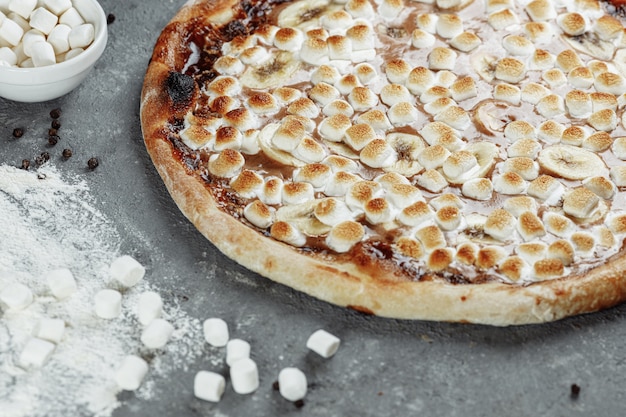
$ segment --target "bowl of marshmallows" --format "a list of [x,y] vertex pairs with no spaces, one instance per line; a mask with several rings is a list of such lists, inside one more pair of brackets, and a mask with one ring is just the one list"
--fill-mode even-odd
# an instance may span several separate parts
[[0,97],[21,102],[39,102],[53,99],[68,93],[84,80],[104,51],[107,41],[107,26],[106,17],[103,10],[96,0],[0,0]]

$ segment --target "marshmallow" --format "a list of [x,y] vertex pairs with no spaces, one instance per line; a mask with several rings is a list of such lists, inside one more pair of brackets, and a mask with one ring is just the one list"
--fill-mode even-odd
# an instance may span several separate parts
[[374,31],[370,25],[364,24],[359,24],[352,27],[346,31],[346,36],[350,39],[352,43],[352,47],[353,51],[360,51],[367,50],[371,49],[374,42]]
[[453,38],[448,43],[455,48],[463,52],[469,52],[481,45],[482,41],[478,36],[471,32],[463,32]]
[[[235,57],[227,55],[223,55],[216,60],[214,64],[214,69],[218,71],[220,74],[227,75],[233,75],[235,76],[241,74],[245,68],[241,60]],[[78,31],[83,25],[81,25],[73,29],[70,27],[70,34],[72,31],[76,35]]]
[[8,6],[9,10],[16,13],[25,19],[28,19],[31,14],[37,5],[38,0],[11,0]]
[[104,289],[97,293],[94,298],[94,304],[95,314],[99,317],[105,319],[112,319],[118,317],[121,312],[121,304],[122,296],[118,291],[110,289]]
[[554,34],[549,23],[543,22],[529,22],[524,25],[524,33],[533,43],[538,44],[548,44],[551,40]]
[[355,111],[366,111],[370,109],[378,104],[378,96],[372,92],[369,88],[360,86],[356,86],[350,91],[348,96],[348,100],[350,104]]
[[160,318],[156,318],[144,329],[141,335],[141,341],[147,348],[156,349],[164,347],[174,331],[174,327],[170,323],[165,320]]
[[50,43],[41,41],[35,43],[31,46],[31,50],[33,65],[36,67],[41,67],[56,64],[56,58],[53,47]]
[[503,39],[502,44],[505,49],[512,55],[525,56],[531,55],[534,51],[534,46],[532,42],[525,38],[521,36],[515,35],[508,35]]
[[419,49],[426,48],[431,48],[435,43],[436,39],[434,35],[422,29],[416,29],[412,32],[411,39],[411,43],[414,47]]
[[233,363],[230,369],[230,376],[234,391],[239,394],[248,394],[254,392],[259,386],[258,368],[255,362],[249,358],[244,358]]
[[586,89],[592,86],[594,82],[594,77],[592,71],[586,67],[582,66],[580,67],[574,68],[568,73],[567,78],[569,83],[574,87],[578,89]]
[[489,179],[485,178],[476,178],[464,182],[462,186],[462,192],[464,196],[477,200],[485,201],[491,199],[493,192],[493,185]]
[[130,256],[126,255],[123,255],[114,260],[110,265],[109,272],[111,277],[126,287],[131,287],[137,284],[145,275],[145,268],[140,263]]
[[444,14],[439,14],[439,18],[438,18],[435,26],[436,32],[440,37],[448,39],[453,38],[463,32],[463,23],[460,17],[456,15],[452,14]]
[[[56,25],[58,21],[58,17],[43,7],[39,7],[31,13],[29,22],[31,27],[40,31],[47,35],[49,34]],[[89,25],[92,27],[92,41],[93,39],[93,25]],[[82,46],[87,46],[85,45],[79,45]]]
[[533,104],[537,104],[538,101],[544,97],[550,94],[551,91],[542,85],[534,82],[525,83],[521,90],[521,99],[526,102]]
[[494,99],[504,101],[514,105],[518,105],[521,100],[521,91],[519,87],[506,83],[500,83],[495,86],[493,94]]
[[514,236],[514,234],[516,223],[516,219],[507,211],[503,209],[495,209],[488,216],[484,226],[484,231],[496,239],[503,241],[510,239]]
[[518,83],[525,77],[526,73],[526,67],[524,63],[514,58],[506,57],[499,60],[496,65],[495,72],[495,78],[506,82],[513,83]]
[[163,304],[161,297],[158,293],[150,291],[142,293],[139,297],[137,308],[137,316],[140,323],[145,326],[150,324],[155,319],[161,317]]
[[568,218],[557,213],[551,212],[546,212],[543,216],[543,220],[547,231],[559,237],[568,238],[577,228],[573,221]]
[[566,84],[567,80],[566,76],[560,69],[556,68],[552,68],[547,70],[542,73],[542,78],[548,85],[551,89],[555,89]]
[[392,105],[388,111],[388,117],[391,123],[395,126],[404,126],[418,121],[419,113],[416,107],[407,101],[403,101]]
[[539,100],[536,106],[536,110],[543,116],[548,119],[561,115],[565,113],[565,107],[563,98],[560,96],[555,94],[551,94]]
[[56,346],[52,343],[48,341],[36,338],[31,338],[26,344],[21,352],[18,360],[19,366],[26,369],[31,368],[38,368],[42,367],[52,354]]
[[58,16],[60,15],[72,7],[72,0],[44,0],[44,4],[47,9]]
[[378,75],[375,68],[371,65],[367,63],[363,63],[356,65],[354,69],[354,73],[357,77],[360,82],[365,85],[377,79]]
[[[245,207],[243,213],[245,218],[251,223],[255,226],[264,229],[270,227],[274,220],[274,213],[273,209],[269,207],[260,200],[254,200]],[[263,180],[261,180],[261,184],[264,185]]]
[[404,101],[411,101],[411,94],[407,88],[403,85],[397,84],[387,84],[381,89],[380,96],[381,101],[388,106],[392,106],[397,103]]
[[244,359],[248,359],[250,355],[251,348],[249,343],[243,340],[239,339],[231,339],[226,344],[226,363],[231,367],[238,361]]
[[328,55],[331,60],[347,60],[351,59],[352,51],[352,47],[351,40],[344,36],[338,35],[334,35],[327,38],[328,50]]
[[304,37],[301,31],[297,29],[288,27],[289,28],[280,28],[276,33],[274,39],[274,44],[278,49],[283,50],[290,51],[294,51],[299,49],[304,39]]
[[329,58],[329,50],[327,42],[321,39],[315,38],[310,38],[305,40],[302,46],[300,53],[300,58],[306,63],[314,65],[318,65],[322,62],[326,62]]
[[29,306],[33,301],[33,295],[30,289],[25,285],[16,282],[5,286],[0,292],[0,306],[4,306],[4,308],[15,310],[22,310]]
[[300,369],[289,367],[281,370],[278,377],[279,392],[284,398],[290,401],[297,401],[302,399],[305,397],[307,390],[307,380],[305,374]]
[[455,65],[457,54],[452,49],[444,47],[434,47],[428,57],[428,65],[431,70],[453,70]]
[[321,356],[325,358],[329,358],[335,354],[339,347],[340,343],[340,339],[326,331],[322,329],[320,329],[311,334],[306,343],[306,347],[311,350],[315,352]]
[[92,24],[87,23],[76,26],[72,28],[69,34],[69,44],[72,49],[81,48],[85,48],[93,42],[95,34],[95,30]]
[[114,379],[118,387],[122,389],[122,390],[133,391],[139,388],[143,380],[149,369],[148,365],[144,359],[134,355],[127,355],[122,361],[115,373]]
[[58,344],[61,340],[63,336],[65,329],[65,324],[64,320],[58,319],[43,318],[37,322],[33,329],[32,335],[39,339],[46,340],[53,343]]
[[4,41],[13,46],[18,45],[25,31],[19,24],[9,18],[5,18],[0,24],[0,42]]
[[17,65],[18,61],[21,62],[21,60],[19,60],[18,56],[11,48],[7,47],[0,47],[0,62],[3,62],[11,66]]
[[497,30],[501,30],[519,23],[519,19],[512,9],[505,9],[489,14],[487,21],[493,28]]
[[344,253],[349,251],[353,245],[359,242],[365,234],[365,230],[361,224],[355,221],[347,220],[332,227],[326,238],[326,243],[329,248],[339,253]]
[[220,401],[225,389],[225,378],[221,375],[217,373],[208,371],[200,371],[195,375],[194,382],[194,395],[199,399],[212,402],[218,402]]
[[26,56],[31,57],[32,53],[31,46],[36,42],[42,42],[46,41],[46,37],[43,33],[36,29],[32,29],[23,34],[22,40],[23,51]]
[[549,52],[545,50],[541,49],[536,49],[530,60],[529,65],[530,70],[546,70],[551,69],[554,65],[556,61],[556,57]]
[[229,340],[229,334],[228,327],[227,323],[223,320],[219,318],[211,318],[204,321],[203,326],[203,331],[205,340],[211,345],[217,347],[221,347],[226,346]]
[[412,68],[409,63],[404,60],[400,59],[395,59],[388,61],[385,70],[386,75],[390,83],[404,84],[409,75],[412,70]]

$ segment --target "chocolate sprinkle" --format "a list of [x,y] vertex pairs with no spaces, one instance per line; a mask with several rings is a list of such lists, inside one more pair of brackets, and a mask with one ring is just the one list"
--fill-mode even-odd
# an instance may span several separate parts
[[279,383],[278,381],[274,381],[272,385],[272,389],[276,391],[280,390],[279,389]]
[[115,21],[116,17],[114,14],[110,13],[107,16],[107,25],[109,25],[113,23]]
[[305,404],[303,400],[301,399],[296,401],[295,400],[294,405],[298,408],[302,408]]
[[52,121],[51,126],[53,129],[57,129],[57,130],[61,127],[61,123],[57,120],[56,119]]
[[28,159],[23,159],[21,165],[21,169],[28,170],[30,166],[30,160]]
[[572,384],[570,390],[570,395],[572,399],[576,399],[578,398],[580,394],[581,388],[578,384]]
[[48,137],[48,141],[49,145],[54,146],[58,143],[59,139],[60,139],[59,136],[55,135],[51,135]]
[[98,167],[99,163],[98,159],[95,157],[93,157],[89,159],[87,163],[89,169],[93,170]]
[[68,159],[71,157],[72,157],[73,153],[71,149],[67,148],[65,148],[64,150],[63,148],[62,154],[63,158]]
[[57,108],[50,111],[50,117],[54,119],[58,119],[61,115],[61,109],[59,108]]
[[24,133],[24,129],[20,128],[15,128],[12,133],[15,138],[20,138],[22,137]]

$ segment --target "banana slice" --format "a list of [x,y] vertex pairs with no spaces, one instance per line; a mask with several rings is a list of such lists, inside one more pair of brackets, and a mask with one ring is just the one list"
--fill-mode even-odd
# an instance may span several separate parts
[[286,27],[298,28],[305,31],[314,27],[320,27],[320,19],[323,15],[341,8],[341,5],[335,4],[331,4],[330,0],[303,0],[294,3],[285,8],[278,16],[278,26],[285,28]]
[[393,165],[384,169],[384,171],[397,173],[409,178],[420,173],[424,168],[417,160],[419,155],[427,146],[423,139],[417,135],[395,132],[387,135],[386,138],[387,143],[396,151],[398,159]]
[[355,160],[359,160],[359,153],[354,151],[351,147],[341,142],[335,142],[323,140],[324,143],[332,153],[351,159]]
[[491,136],[495,136],[497,132],[503,132],[505,127],[511,120],[507,114],[510,109],[510,105],[502,102],[491,100],[487,100],[477,105],[473,115],[475,125],[480,133]]
[[611,61],[616,50],[614,44],[610,42],[601,40],[598,35],[591,31],[589,31],[582,35],[572,37],[564,35],[563,38],[565,42],[575,49],[586,54],[603,61]]
[[295,157],[289,153],[273,147],[271,139],[280,126],[278,123],[271,123],[264,127],[259,133],[257,139],[260,147],[267,157],[279,163],[290,166],[300,167],[305,165],[307,163]]
[[478,142],[473,142],[468,144],[462,151],[471,153],[476,159],[478,167],[471,170],[471,175],[465,175],[455,178],[450,178],[444,174],[444,176],[450,184],[462,184],[471,179],[485,177],[491,170],[495,164],[498,153],[498,149],[496,145],[490,142],[482,141]]
[[288,84],[289,80],[295,72],[299,69],[301,64],[299,59],[295,58],[291,52],[283,51],[276,51],[270,59],[256,66],[249,66],[240,79],[241,84],[246,87],[256,89],[265,89]]
[[299,229],[303,233],[309,236],[320,236],[326,234],[330,231],[331,227],[319,221],[315,215],[315,208],[324,200],[312,200],[301,204],[291,205],[286,205],[279,208],[276,212],[276,221],[284,221]]
[[626,49],[619,49],[615,54],[615,58],[613,62],[615,66],[621,74],[622,76],[626,77]]
[[562,177],[566,179],[579,180],[586,178],[592,175],[601,175],[608,176],[608,171],[604,163],[600,157],[593,152],[580,148],[568,145],[554,145],[543,149],[539,154],[538,161],[541,167],[546,173]]
[[498,57],[488,53],[484,52],[478,52],[471,55],[470,61],[472,66],[478,75],[486,81],[489,82],[493,81],[495,77],[495,70],[498,59]]

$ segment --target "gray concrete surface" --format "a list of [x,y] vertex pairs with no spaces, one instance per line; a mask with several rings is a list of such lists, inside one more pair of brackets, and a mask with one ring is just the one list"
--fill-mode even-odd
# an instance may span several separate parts
[[[23,157],[32,158],[47,149],[45,137],[11,141],[11,130],[18,125],[40,130],[51,108],[63,108],[62,141],[74,148],[74,157],[64,163],[60,158],[61,143],[52,149],[52,162],[63,171],[78,174],[88,182],[100,210],[114,220],[124,238],[124,250],[134,255],[149,268],[151,279],[157,280],[167,300],[177,298],[187,313],[200,319],[216,314],[237,325],[236,334],[251,342],[261,375],[261,387],[254,395],[240,396],[228,390],[220,404],[198,401],[192,395],[193,375],[197,369],[206,368],[211,351],[184,369],[155,382],[155,400],[143,401],[127,392],[115,416],[352,416],[613,416],[624,415],[626,394],[626,306],[546,325],[506,328],[390,320],[365,316],[320,302],[253,274],[223,256],[192,227],[172,202],[143,147],[138,114],[142,78],[155,40],[163,27],[184,1],[166,0],[158,2],[102,0],[103,9],[117,18],[109,28],[109,45],[88,81],[69,95],[47,103],[23,104],[0,100],[0,162],[19,165]],[[304,408],[298,409],[280,397],[270,386],[283,366],[297,366],[306,371],[311,385]],[[321,326],[342,337],[342,345],[336,356],[326,361],[302,348],[309,334]],[[97,155],[101,164],[93,173],[86,170],[86,160]],[[581,388],[579,398],[570,398],[570,386],[577,383]]]

